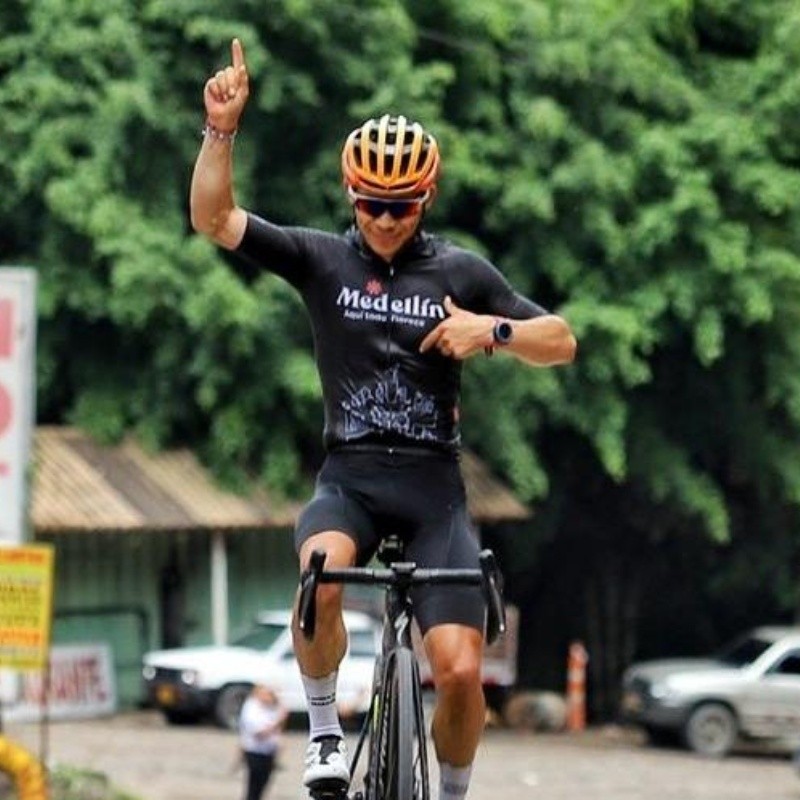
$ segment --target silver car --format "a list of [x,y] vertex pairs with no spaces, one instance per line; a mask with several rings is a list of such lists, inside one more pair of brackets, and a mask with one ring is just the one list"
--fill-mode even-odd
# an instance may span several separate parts
[[800,627],[767,626],[754,629],[731,644],[714,657],[706,659],[675,659],[645,662],[631,666],[623,676],[621,708],[622,719],[643,727],[655,743],[679,737],[688,748],[703,755],[722,756],[728,753],[740,739],[796,739],[800,734]]

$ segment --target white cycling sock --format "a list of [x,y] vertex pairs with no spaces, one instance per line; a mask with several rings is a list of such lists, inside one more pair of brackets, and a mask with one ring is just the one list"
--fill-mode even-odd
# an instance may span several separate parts
[[338,671],[335,671],[328,675],[320,678],[314,678],[301,674],[306,696],[309,722],[309,736],[311,740],[321,736],[328,736],[332,735],[343,737],[343,734],[336,704],[336,686]]
[[463,800],[468,790],[472,768],[471,764],[464,767],[455,767],[446,763],[439,763],[440,775],[440,783],[439,800]]

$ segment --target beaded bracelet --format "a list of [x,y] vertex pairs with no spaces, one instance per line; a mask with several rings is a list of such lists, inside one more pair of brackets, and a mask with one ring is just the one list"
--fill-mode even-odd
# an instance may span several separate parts
[[239,130],[237,128],[230,132],[226,132],[216,127],[207,120],[201,132],[203,137],[209,137],[218,141],[233,143]]

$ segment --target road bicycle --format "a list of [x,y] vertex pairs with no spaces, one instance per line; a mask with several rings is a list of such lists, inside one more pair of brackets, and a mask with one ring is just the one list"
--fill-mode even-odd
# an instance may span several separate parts
[[376,661],[371,700],[350,765],[350,775],[355,777],[362,752],[367,746],[366,766],[360,788],[326,786],[312,790],[311,795],[316,800],[429,800],[430,794],[425,718],[419,668],[412,644],[413,609],[409,593],[413,586],[436,584],[481,585],[487,604],[486,639],[490,643],[506,630],[506,622],[502,594],[501,578],[492,550],[483,550],[480,555],[480,569],[426,569],[404,560],[403,542],[395,535],[384,539],[376,557],[386,568],[358,567],[324,570],[325,555],[324,551],[315,551],[301,577],[298,605],[300,629],[309,640],[313,637],[316,621],[316,588],[321,583],[368,584],[384,586],[384,610],[381,648]]

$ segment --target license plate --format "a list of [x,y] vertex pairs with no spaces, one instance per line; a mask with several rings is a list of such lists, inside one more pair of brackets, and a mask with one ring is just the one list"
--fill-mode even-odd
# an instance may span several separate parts
[[174,687],[167,685],[164,685],[157,687],[156,694],[157,700],[162,705],[173,705],[176,699],[176,691]]

